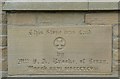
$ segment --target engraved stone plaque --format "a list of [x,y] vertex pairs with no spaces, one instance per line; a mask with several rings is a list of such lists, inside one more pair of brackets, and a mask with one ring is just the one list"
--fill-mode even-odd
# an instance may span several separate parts
[[76,75],[85,74],[111,74],[112,69],[112,26],[101,26],[98,25],[94,26],[83,26],[77,27],[79,26],[69,27],[34,27],[30,26],[22,27],[18,27],[8,26],[8,74],[12,75],[15,74],[50,74],[48,75],[58,74],[62,75],[65,74],[69,75],[70,74]]

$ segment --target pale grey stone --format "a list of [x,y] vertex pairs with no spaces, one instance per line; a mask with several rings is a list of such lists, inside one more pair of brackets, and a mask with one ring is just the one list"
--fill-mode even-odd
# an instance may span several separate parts
[[105,2],[89,2],[89,10],[118,10],[119,9],[118,4],[118,2],[107,2],[103,1]]
[[3,5],[3,10],[88,10],[88,2],[21,2],[23,3],[19,2],[6,2],[4,6]]

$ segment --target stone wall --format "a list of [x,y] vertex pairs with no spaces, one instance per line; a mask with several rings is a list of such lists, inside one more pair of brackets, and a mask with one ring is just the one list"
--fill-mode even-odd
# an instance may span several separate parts
[[1,16],[2,10],[2,5],[0,1],[0,71],[2,68],[2,60],[1,62],[2,54],[1,48],[2,46],[1,47],[2,42],[2,36],[1,38],[2,32],[2,14]]
[[2,45],[1,47],[2,41],[2,4],[0,0],[0,79],[2,76]]
[[[42,27],[49,26],[65,26],[65,27],[69,26],[73,26],[88,25],[112,25],[113,27],[113,59],[113,74],[116,74],[116,71],[118,71],[118,61],[120,61],[120,56],[118,59],[118,57],[120,54],[118,54],[118,50],[117,49],[119,48],[118,45],[118,13],[117,11],[86,11],[68,12],[39,12],[41,11],[36,12],[28,11],[30,12],[24,11],[25,12],[20,11],[18,12],[16,11],[12,12],[8,12],[6,15],[6,12],[3,12],[0,10],[0,18],[2,18],[2,20],[0,20],[0,59],[0,64],[2,64],[2,66],[0,66],[0,70],[5,71],[7,71],[7,27],[12,26],[22,27],[25,26],[38,26]],[[0,3],[0,9],[1,7],[2,6]]]

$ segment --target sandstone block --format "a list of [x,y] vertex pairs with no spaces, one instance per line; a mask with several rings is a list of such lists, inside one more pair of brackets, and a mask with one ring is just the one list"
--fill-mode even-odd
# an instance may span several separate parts
[[103,25],[109,25],[114,24],[118,24],[118,13],[88,13],[90,14],[86,14],[85,21],[85,23],[90,24]]
[[1,71],[6,71],[7,69],[7,48],[5,47],[0,47],[0,71],[3,70]]
[[11,25],[32,25],[36,24],[36,21],[35,14],[29,13],[11,13],[13,14],[10,13],[6,16],[8,16],[8,24]]
[[58,27],[61,26],[65,26],[63,25],[68,26],[83,25],[84,23],[84,13],[72,13],[74,12],[70,13],[68,13],[64,12],[66,13],[62,12],[64,13],[58,12],[60,13],[39,13],[38,16],[38,21],[37,19],[38,25],[45,26],[52,26],[50,25],[55,26],[57,25]]
[[7,36],[2,36],[1,34],[0,39],[0,45],[2,46],[6,46],[7,44]]

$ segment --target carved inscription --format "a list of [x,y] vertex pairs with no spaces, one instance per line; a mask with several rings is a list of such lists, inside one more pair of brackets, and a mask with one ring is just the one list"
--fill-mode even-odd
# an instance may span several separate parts
[[47,27],[43,28],[37,27],[9,27],[8,30],[8,73],[11,74],[62,74],[89,74],[109,74],[111,73],[112,45],[112,27],[108,26],[85,26],[83,27],[61,27],[53,28]]

